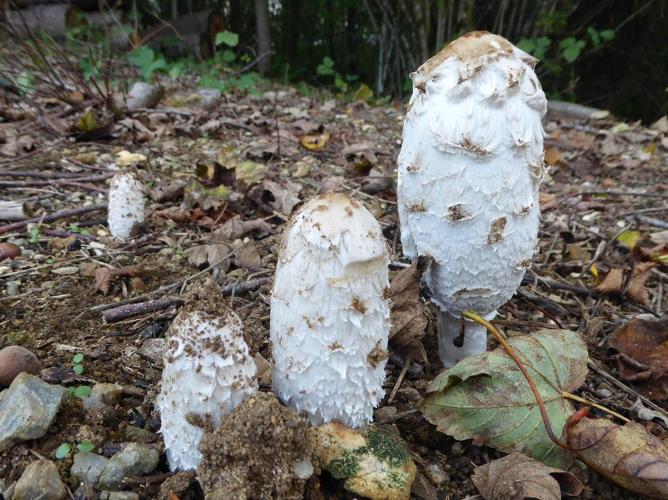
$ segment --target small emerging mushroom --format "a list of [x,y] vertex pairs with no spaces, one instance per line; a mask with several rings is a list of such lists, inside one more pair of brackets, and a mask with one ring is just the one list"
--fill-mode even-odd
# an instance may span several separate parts
[[209,419],[216,427],[220,426],[221,418],[230,413],[239,405],[257,392],[256,367],[243,336],[241,321],[231,309],[211,298],[216,289],[202,288],[211,292],[207,298],[205,293],[199,292],[200,299],[190,300],[179,313],[167,332],[168,349],[165,354],[161,391],[156,400],[156,407],[161,415],[161,432],[164,439],[168,461],[172,470],[191,470],[196,468],[203,457],[198,447],[205,430],[194,424],[196,418]]
[[461,319],[461,312],[470,309],[489,319],[516,291],[535,251],[540,216],[538,191],[543,172],[543,130],[540,119],[546,113],[546,99],[533,68],[537,61],[502,37],[484,32],[472,32],[452,42],[413,73],[413,92],[404,125],[402,148],[398,160],[398,202],[404,255],[414,259],[421,255],[429,260],[424,276],[434,301],[440,308],[438,321],[440,358],[447,368],[463,358],[486,351],[486,332],[482,326]]
[[134,228],[144,222],[144,205],[145,201],[142,185],[136,177],[130,173],[118,173],[112,178],[109,192],[108,209],[108,213],[107,217],[109,229],[113,238],[117,240],[124,240],[129,238]]
[[373,409],[384,395],[383,386],[389,329],[388,272],[389,260],[386,243],[379,224],[362,204],[342,194],[325,194],[313,198],[293,216],[285,231],[280,249],[271,301],[271,329],[274,392],[288,405],[297,410],[306,412],[312,424],[317,425],[336,420],[354,428],[371,422]]

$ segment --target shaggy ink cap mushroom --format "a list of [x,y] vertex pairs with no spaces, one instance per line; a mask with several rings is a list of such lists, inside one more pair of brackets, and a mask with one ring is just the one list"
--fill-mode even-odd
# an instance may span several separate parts
[[195,470],[203,457],[198,447],[204,433],[194,416],[206,418],[216,427],[220,426],[222,417],[229,414],[239,405],[257,392],[256,367],[243,336],[242,324],[238,316],[224,304],[215,286],[211,285],[192,292],[189,301],[181,310],[167,331],[168,348],[165,354],[160,393],[156,400],[156,406],[161,416],[161,433],[164,439],[167,456],[171,470]]
[[292,218],[285,229],[279,255],[271,300],[271,329],[274,392],[290,407],[305,412],[313,425],[337,420],[353,428],[372,421],[373,409],[384,395],[383,384],[389,331],[388,270],[389,259],[386,243],[379,224],[368,210],[359,202],[343,194],[331,193],[317,196],[304,205]]
[[143,191],[143,187],[139,180],[131,173],[127,173],[119,172],[112,178],[109,191],[107,220],[109,229],[113,238],[117,240],[125,240],[130,237],[134,227],[144,222],[144,209],[145,199]]
[[[466,357],[486,351],[486,332],[483,327],[461,318],[462,312],[470,309],[489,319],[516,291],[535,251],[539,221],[539,186],[543,173],[543,131],[541,120],[546,111],[546,100],[533,68],[536,60],[501,37],[484,32],[472,32],[452,42],[413,73],[413,92],[404,124],[402,148],[398,160],[398,203],[403,251],[408,258],[426,257],[429,263],[424,274],[424,280],[440,310],[438,321],[440,358],[447,368]],[[464,328],[463,345],[455,342]]]

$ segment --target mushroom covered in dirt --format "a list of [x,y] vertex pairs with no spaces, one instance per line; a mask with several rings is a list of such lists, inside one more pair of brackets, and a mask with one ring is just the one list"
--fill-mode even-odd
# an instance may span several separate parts
[[402,148],[398,160],[398,200],[403,251],[408,258],[426,257],[424,279],[438,308],[439,356],[447,368],[466,357],[486,351],[486,332],[484,328],[460,317],[463,311],[472,310],[489,319],[515,292],[535,252],[540,215],[538,193],[543,171],[543,131],[541,120],[546,111],[546,99],[533,68],[537,61],[502,37],[484,32],[473,32],[456,39],[412,73],[413,91],[404,125]]
[[161,390],[156,400],[156,406],[161,416],[161,432],[164,439],[168,461],[172,470],[191,470],[197,467],[203,456],[197,447],[205,431],[197,424],[197,419],[209,421],[212,425],[219,426],[222,417],[230,413],[239,405],[257,392],[256,367],[243,336],[241,321],[236,314],[223,303],[215,288],[203,287],[199,291],[193,292],[189,301],[180,312],[167,332],[168,348],[165,354]]
[[384,394],[382,386],[384,380],[389,328],[388,273],[389,258],[386,243],[379,224],[368,210],[359,202],[342,194],[325,194],[313,198],[294,215],[285,230],[280,250],[271,300],[271,329],[274,392],[287,404],[298,411],[304,411],[314,426],[336,420],[354,428],[372,421],[373,410]]
[[119,240],[124,240],[130,237],[134,228],[144,222],[144,205],[145,201],[142,184],[139,181],[132,173],[123,173],[119,172],[112,178],[109,192],[107,221],[109,229],[113,238]]

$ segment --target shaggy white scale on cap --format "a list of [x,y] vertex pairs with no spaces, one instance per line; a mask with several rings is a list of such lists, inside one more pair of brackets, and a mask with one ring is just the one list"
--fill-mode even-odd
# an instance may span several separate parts
[[231,310],[227,310],[221,315],[215,315],[205,311],[182,310],[172,324],[168,333],[169,347],[165,355],[161,391],[156,400],[156,406],[161,416],[161,429],[171,470],[194,470],[203,458],[198,446],[204,433],[203,429],[188,422],[187,417],[190,413],[212,418],[216,427],[221,426],[221,417],[229,414],[239,405],[257,392],[256,367],[243,336],[241,320]]
[[109,192],[108,207],[108,227],[114,239],[121,240],[127,239],[131,234],[134,227],[144,222],[144,203],[145,203],[142,185],[132,173],[118,173],[112,178]]
[[413,92],[404,124],[403,143],[398,160],[398,189],[402,244],[405,255],[413,259],[422,256],[431,258],[424,276],[434,301],[439,307],[439,354],[445,366],[450,367],[462,358],[486,351],[486,330],[466,320],[463,347],[457,347],[453,342],[461,333],[461,312],[470,309],[490,319],[498,308],[513,296],[535,252],[539,222],[539,186],[543,173],[543,129],[540,121],[546,111],[547,101],[532,67],[538,61],[501,37],[484,32],[472,32],[452,42],[413,73]]
[[383,385],[390,320],[389,302],[386,297],[389,284],[387,246],[378,222],[362,204],[342,194],[324,194],[311,200],[294,215],[284,232],[271,299],[271,330],[274,392],[287,404],[298,411],[305,411],[314,426],[335,420],[354,428],[372,421],[373,409],[384,395]]

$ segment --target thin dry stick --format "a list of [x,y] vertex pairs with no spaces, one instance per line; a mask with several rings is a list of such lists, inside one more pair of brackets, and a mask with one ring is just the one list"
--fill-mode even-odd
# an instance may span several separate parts
[[595,402],[586,399],[566,391],[561,391],[560,394],[565,398],[573,400],[596,408],[618,418],[627,423],[631,421],[622,415],[599,404]]
[[402,369],[388,400],[388,403],[391,403],[394,399],[399,389],[410,366],[411,359],[409,355]]
[[561,441],[555,434],[551,426],[545,405],[541,395],[538,389],[523,363],[515,353],[507,341],[491,323],[472,311],[464,311],[463,316],[476,322],[485,327],[491,333],[495,336],[506,352],[513,360],[517,365],[520,371],[526,380],[537,402],[546,431],[550,439],[557,445],[567,450],[571,451],[571,447],[567,444]]

